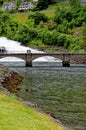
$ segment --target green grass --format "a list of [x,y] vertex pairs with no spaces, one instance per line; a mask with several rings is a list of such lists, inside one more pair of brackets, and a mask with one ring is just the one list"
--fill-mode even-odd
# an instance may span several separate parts
[[[27,20],[29,15],[35,13],[33,12],[29,12],[31,13],[25,12],[27,13],[18,13],[14,15],[14,19],[18,22],[22,24],[24,24]],[[49,11],[47,10],[43,11],[40,12],[44,14],[49,18],[52,18],[54,16],[55,12],[54,10]]]
[[63,8],[70,6],[68,2],[59,2],[48,6],[47,10],[54,10],[58,7]]
[[28,17],[28,13],[20,13],[22,14],[18,13],[14,15],[15,20],[20,23],[23,24],[25,23]]
[[0,93],[0,130],[67,130],[61,126],[60,126],[56,123],[55,123],[52,121],[45,115],[38,112],[27,106],[22,104],[21,102],[17,101],[14,97],[10,96],[10,97],[7,96],[1,92]]
[[51,11],[45,10],[47,11],[42,11],[42,13],[44,13],[47,17],[51,19],[52,18],[53,18],[55,14],[55,10],[49,10]]

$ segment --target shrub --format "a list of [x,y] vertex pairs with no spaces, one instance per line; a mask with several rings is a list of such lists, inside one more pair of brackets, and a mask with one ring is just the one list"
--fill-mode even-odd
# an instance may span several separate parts
[[17,40],[21,42],[25,45],[27,45],[28,41],[29,42],[36,37],[37,37],[38,33],[37,32],[34,28],[29,28],[25,26],[24,26],[20,28],[19,29],[16,33],[15,38],[15,40]]
[[45,16],[46,15],[39,12],[34,13],[36,14],[32,14],[27,18],[31,18],[34,19],[34,24],[37,25],[42,21],[45,22],[49,19]]
[[51,45],[51,33],[48,31],[44,31],[42,35],[42,42],[47,45]]
[[62,24],[60,25],[58,25],[57,30],[58,31],[62,33],[70,33],[69,30],[69,24],[67,20],[64,20]]
[[41,28],[45,27],[44,26],[44,22],[42,21],[40,21],[39,26]]
[[56,23],[51,20],[49,20],[47,26],[48,26],[48,30],[52,30],[56,28]]

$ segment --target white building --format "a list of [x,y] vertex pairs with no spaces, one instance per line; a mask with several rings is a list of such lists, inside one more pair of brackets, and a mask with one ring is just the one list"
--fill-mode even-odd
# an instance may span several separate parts
[[4,2],[3,5],[2,9],[3,11],[7,9],[10,10],[16,9],[15,8],[14,2]]
[[38,0],[33,0],[33,2],[38,2]]
[[33,4],[30,2],[22,2],[19,7],[18,10],[22,10],[33,9]]

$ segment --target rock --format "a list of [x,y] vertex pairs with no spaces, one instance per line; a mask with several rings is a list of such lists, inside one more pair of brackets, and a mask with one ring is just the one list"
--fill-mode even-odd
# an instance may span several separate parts
[[23,77],[19,74],[16,72],[14,72],[9,69],[8,68],[1,65],[0,66],[0,86],[1,86],[5,88],[9,91],[14,93],[15,91],[16,93],[16,89],[18,85],[22,83],[23,79]]

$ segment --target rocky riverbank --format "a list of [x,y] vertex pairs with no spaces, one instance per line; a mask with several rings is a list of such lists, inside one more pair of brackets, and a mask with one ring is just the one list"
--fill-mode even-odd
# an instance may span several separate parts
[[4,89],[4,88],[9,91],[14,93],[15,91],[16,93],[17,87],[18,85],[22,83],[23,79],[23,78],[19,73],[15,72],[14,72],[7,67],[6,67],[2,65],[0,65],[0,89]]

